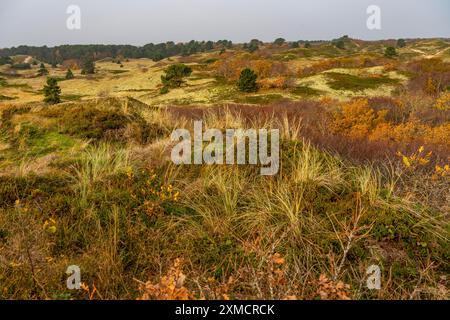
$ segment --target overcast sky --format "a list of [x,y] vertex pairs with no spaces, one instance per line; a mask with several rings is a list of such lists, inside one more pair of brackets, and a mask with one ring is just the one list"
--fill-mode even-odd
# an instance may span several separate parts
[[[21,45],[45,45],[102,43],[103,44],[130,44],[139,45],[169,41],[210,40],[228,39],[234,42],[247,42],[254,37],[267,42],[281,36],[289,40],[331,39],[347,34],[351,37],[370,40],[375,39],[421,37],[450,37],[450,0],[68,0],[0,0],[0,48]],[[366,26],[367,15],[366,8],[373,4],[381,7],[381,30],[368,30]],[[66,21],[69,16],[65,11],[70,4],[79,6],[81,10],[81,30],[69,30],[66,26]]]

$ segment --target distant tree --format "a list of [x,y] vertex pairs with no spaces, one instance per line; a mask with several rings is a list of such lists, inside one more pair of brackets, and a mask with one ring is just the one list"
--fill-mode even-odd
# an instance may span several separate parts
[[281,46],[285,43],[285,39],[283,38],[277,38],[274,42],[275,45]]
[[52,61],[51,66],[52,68],[56,68],[57,66],[57,62],[56,61]]
[[309,41],[306,41],[304,45],[304,48],[311,48],[311,45]]
[[47,75],[49,73],[44,64],[42,63],[41,62],[40,67],[38,71],[38,75],[41,76]]
[[256,83],[257,77],[256,73],[252,70],[248,68],[244,68],[241,72],[239,80],[238,79],[237,85],[240,91],[247,92],[255,92],[258,90],[257,81]]
[[248,48],[248,51],[252,53],[258,50],[259,48],[260,47],[256,44],[253,43],[249,44],[247,50]]
[[186,77],[190,76],[192,72],[192,69],[184,64],[175,64],[170,66],[164,70],[165,74],[161,76],[161,80],[163,85],[166,87],[171,88],[175,88],[179,87],[183,84],[184,80],[182,80]]
[[44,95],[44,102],[50,103],[51,104],[55,104],[60,103],[61,99],[60,98],[61,90],[57,83],[57,80],[54,78],[49,77],[48,79],[47,77],[47,83],[48,84],[44,85],[43,91]]
[[74,78],[74,75],[72,71],[70,70],[72,69],[68,69],[65,76],[65,79],[69,80]]
[[397,47],[400,48],[402,48],[406,46],[406,41],[403,39],[398,39],[397,43]]
[[299,48],[299,42],[297,41],[295,41],[291,43],[291,48]]
[[214,43],[211,41],[207,41],[205,44],[205,50],[209,51],[214,49]]
[[386,46],[385,53],[384,55],[389,58],[393,58],[393,57],[397,56],[397,53],[395,48],[391,46],[387,47]]
[[81,74],[94,74],[95,72],[95,64],[93,58],[90,56],[86,56],[83,61]]
[[9,64],[13,64],[13,60],[8,56],[4,57],[0,57],[0,65]]
[[260,41],[256,39],[252,39],[249,44],[244,44],[244,49],[245,49],[252,53],[258,50],[261,43]]

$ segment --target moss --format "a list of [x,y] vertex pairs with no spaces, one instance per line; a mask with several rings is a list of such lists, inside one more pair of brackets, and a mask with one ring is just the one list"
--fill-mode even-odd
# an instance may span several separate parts
[[307,86],[298,86],[296,87],[290,91],[292,94],[304,97],[312,97],[321,95],[322,92],[319,90],[314,89]]
[[30,175],[23,177],[18,177],[0,176],[0,207],[4,207],[13,206],[18,199],[26,201],[36,200],[43,201],[58,193],[63,193],[67,195],[68,193],[69,180],[65,177],[53,174],[51,175],[38,176],[36,175]]
[[325,73],[328,79],[328,84],[332,89],[337,90],[360,91],[367,89],[374,89],[380,86],[385,85],[394,85],[399,83],[399,79],[392,79],[387,76],[369,77],[361,77],[349,74],[345,74],[333,72]]

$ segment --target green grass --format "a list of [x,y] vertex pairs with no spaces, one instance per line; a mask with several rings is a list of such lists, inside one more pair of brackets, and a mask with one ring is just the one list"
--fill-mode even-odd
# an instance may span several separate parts
[[268,94],[264,95],[255,95],[249,96],[237,97],[233,100],[238,103],[255,104],[268,104],[285,99],[281,94]]
[[304,97],[311,97],[318,96],[322,93],[320,92],[322,91],[314,89],[307,86],[298,86],[291,90],[291,92],[292,94]]
[[399,83],[399,80],[390,78],[388,76],[372,77],[361,77],[353,75],[334,72],[329,72],[325,74],[328,79],[328,84],[332,89],[337,90],[360,91],[367,89],[375,89],[383,85],[394,85]]
[[55,132],[48,132],[37,138],[32,139],[28,142],[30,146],[28,154],[30,156],[41,156],[52,152],[59,151],[63,151],[73,147],[76,143],[76,140],[66,135]]

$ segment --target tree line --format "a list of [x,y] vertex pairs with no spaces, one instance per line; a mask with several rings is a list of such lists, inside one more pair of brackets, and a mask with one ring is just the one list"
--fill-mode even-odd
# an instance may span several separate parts
[[108,57],[139,58],[147,58],[158,61],[168,57],[180,55],[185,56],[216,49],[227,49],[232,47],[232,42],[228,40],[220,40],[216,42],[210,41],[195,41],[193,40],[187,43],[178,43],[170,42],[155,44],[151,43],[143,46],[121,45],[62,45],[53,47],[41,46],[28,46],[24,45],[16,47],[0,49],[0,57],[5,57],[17,55],[30,55],[43,62],[50,64],[61,64],[64,60],[71,59],[84,59],[88,56],[92,57],[96,60]]

